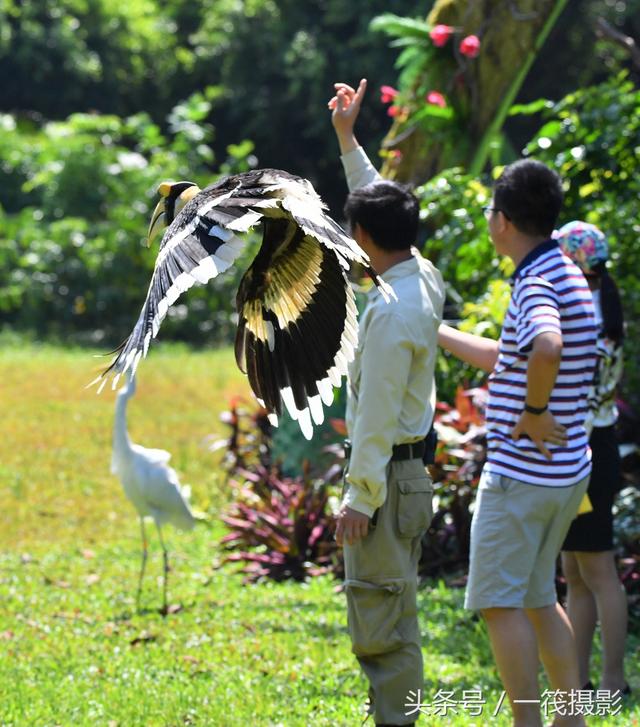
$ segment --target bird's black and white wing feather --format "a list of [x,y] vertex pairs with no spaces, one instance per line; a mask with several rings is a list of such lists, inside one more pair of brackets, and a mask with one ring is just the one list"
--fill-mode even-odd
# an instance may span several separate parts
[[118,351],[110,367],[94,381],[103,386],[112,374],[115,386],[120,374],[135,370],[156,335],[169,307],[194,284],[207,282],[233,265],[244,245],[240,235],[262,222],[263,242],[259,252],[241,282],[236,302],[240,320],[236,342],[237,363],[247,374],[253,391],[271,413],[281,414],[283,402],[308,438],[312,433],[312,421],[322,422],[322,404],[332,400],[332,385],[339,385],[357,342],[356,310],[353,293],[345,272],[354,261],[367,269],[385,297],[392,293],[370,267],[368,257],[334,220],[325,213],[323,204],[309,182],[279,170],[256,170],[227,178],[199,192],[186,205],[163,236],[147,296],[134,330]]

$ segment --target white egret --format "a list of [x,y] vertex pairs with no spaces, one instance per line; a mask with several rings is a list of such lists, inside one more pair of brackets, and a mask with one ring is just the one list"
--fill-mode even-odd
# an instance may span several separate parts
[[126,417],[127,402],[136,391],[135,377],[128,376],[126,383],[119,391],[116,399],[111,470],[120,479],[125,493],[138,512],[142,538],[142,559],[136,599],[136,603],[139,611],[142,584],[147,558],[147,541],[144,523],[145,517],[151,517],[155,523],[163,552],[164,577],[163,582],[163,614],[167,613],[167,583],[169,567],[168,554],[162,535],[162,525],[168,522],[183,530],[193,529],[195,519],[188,502],[188,493],[181,487],[177,473],[168,464],[171,454],[164,450],[147,448],[131,442],[127,432]]

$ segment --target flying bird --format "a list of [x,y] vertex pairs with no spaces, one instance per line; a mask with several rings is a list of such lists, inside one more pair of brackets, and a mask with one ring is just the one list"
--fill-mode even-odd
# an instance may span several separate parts
[[144,522],[145,517],[150,517],[154,520],[163,552],[163,602],[162,613],[167,613],[167,585],[169,568],[168,553],[162,535],[162,526],[167,522],[183,530],[191,530],[196,522],[189,505],[187,490],[180,485],[177,473],[168,464],[171,457],[169,452],[159,449],[150,449],[131,442],[127,431],[126,412],[128,400],[134,395],[136,388],[135,378],[128,373],[126,384],[119,390],[116,400],[113,437],[111,472],[119,477],[126,495],[133,504],[139,515],[142,540],[142,557],[136,599],[136,603],[139,611],[142,584],[147,558],[147,540]]
[[372,270],[368,256],[325,211],[326,207],[309,181],[280,170],[259,169],[227,177],[201,190],[192,181],[164,182],[157,188],[161,198],[153,213],[148,234],[148,244],[164,229],[147,296],[134,329],[118,350],[111,366],[96,379],[100,391],[111,374],[115,388],[119,374],[136,371],[170,306],[195,283],[204,284],[233,265],[243,248],[243,234],[260,223],[263,234],[261,247],[241,280],[235,299],[239,319],[235,344],[236,363],[246,375],[257,399],[270,413],[275,425],[285,406],[308,440],[312,436],[313,424],[323,423],[323,405],[332,404],[334,386],[338,387],[357,346],[357,313],[354,295],[346,274],[352,262],[362,264],[388,302],[394,291]]

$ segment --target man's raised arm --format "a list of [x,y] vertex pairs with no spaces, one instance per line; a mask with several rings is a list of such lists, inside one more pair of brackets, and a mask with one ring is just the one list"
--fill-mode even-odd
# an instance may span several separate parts
[[359,84],[357,90],[345,83],[339,82],[334,84],[336,94],[329,100],[328,105],[332,112],[332,122],[338,141],[348,186],[350,191],[382,178],[377,171],[358,142],[354,132],[355,123],[358,116],[367,85],[366,79],[362,79]]

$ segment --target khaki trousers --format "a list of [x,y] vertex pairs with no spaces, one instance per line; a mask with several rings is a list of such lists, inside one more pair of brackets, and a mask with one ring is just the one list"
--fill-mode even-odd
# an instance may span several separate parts
[[408,716],[409,693],[423,689],[423,669],[420,634],[417,616],[417,570],[421,549],[421,539],[432,519],[432,481],[420,459],[393,462],[387,466],[387,498],[372,519],[368,536],[352,545],[344,544],[345,580],[348,614],[348,627],[352,642],[352,649],[369,681],[370,710],[377,724],[401,725],[414,723],[415,715]]

